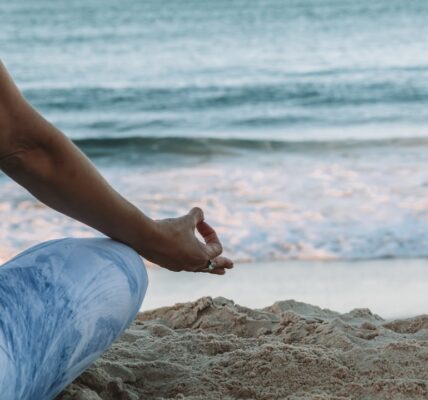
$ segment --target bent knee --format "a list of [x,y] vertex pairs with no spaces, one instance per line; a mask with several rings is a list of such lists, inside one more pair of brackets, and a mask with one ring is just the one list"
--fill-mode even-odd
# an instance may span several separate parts
[[148,285],[148,275],[142,258],[133,249],[126,245],[108,238],[64,238],[41,243],[23,252],[4,265],[4,270],[13,268],[37,270],[48,281],[55,285],[60,286],[67,280],[67,286],[72,290],[86,286],[91,282],[91,286],[96,282],[99,287],[112,287],[112,295],[126,295],[127,291],[132,298],[136,308],[140,306],[145,295]]
[[108,238],[67,238],[57,245],[72,246],[72,251],[75,256],[75,262],[85,262],[85,258],[89,263],[89,259],[92,268],[100,268],[108,266],[113,266],[127,276],[130,286],[131,292],[142,291],[144,297],[148,284],[148,277],[145,265],[140,255],[130,247],[125,244]]

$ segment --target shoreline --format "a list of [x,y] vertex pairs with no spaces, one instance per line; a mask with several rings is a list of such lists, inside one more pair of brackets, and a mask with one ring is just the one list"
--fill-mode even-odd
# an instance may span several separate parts
[[299,260],[272,262],[239,263],[224,276],[215,276],[210,274],[174,273],[155,266],[147,268],[149,277],[149,287],[141,311],[146,311],[178,302],[190,301],[205,296],[231,298],[241,305],[253,308],[263,308],[280,299],[295,299],[307,303],[336,310],[342,313],[354,308],[369,308],[386,319],[405,318],[427,313],[428,295],[428,259],[383,259],[382,260],[352,261],[335,260],[329,261],[305,261]]

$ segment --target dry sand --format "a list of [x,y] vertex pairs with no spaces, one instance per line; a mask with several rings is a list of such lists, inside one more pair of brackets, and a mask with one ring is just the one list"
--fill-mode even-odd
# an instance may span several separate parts
[[428,315],[388,322],[366,309],[359,309],[343,314],[291,300],[277,302],[263,309],[252,309],[240,306],[225,298],[204,297],[194,302],[182,303],[141,313],[135,322],[104,356],[64,391],[58,399],[72,400],[206,399],[428,399]]

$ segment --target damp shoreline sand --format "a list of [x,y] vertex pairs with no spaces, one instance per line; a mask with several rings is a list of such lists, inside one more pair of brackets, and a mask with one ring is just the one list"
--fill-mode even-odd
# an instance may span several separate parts
[[388,259],[356,261],[338,260],[293,260],[273,262],[242,263],[236,262],[235,267],[224,276],[184,273],[174,274],[167,270],[148,264],[149,287],[140,311],[145,311],[182,302],[194,301],[205,296],[228,298],[243,306],[254,308],[262,308],[270,305],[278,300],[291,299],[344,313],[354,308],[368,308],[374,313],[381,315],[384,319],[405,318],[428,313],[428,272],[428,259]]

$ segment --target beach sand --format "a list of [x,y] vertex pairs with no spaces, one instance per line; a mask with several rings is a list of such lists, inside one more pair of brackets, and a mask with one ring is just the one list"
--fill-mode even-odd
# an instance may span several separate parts
[[224,297],[203,297],[193,302],[181,303],[140,313],[132,326],[101,358],[57,398],[63,400],[136,399],[294,399],[428,399],[428,315],[410,318],[387,321],[367,309],[356,309],[343,314],[292,300],[280,301],[261,309],[243,307]]

